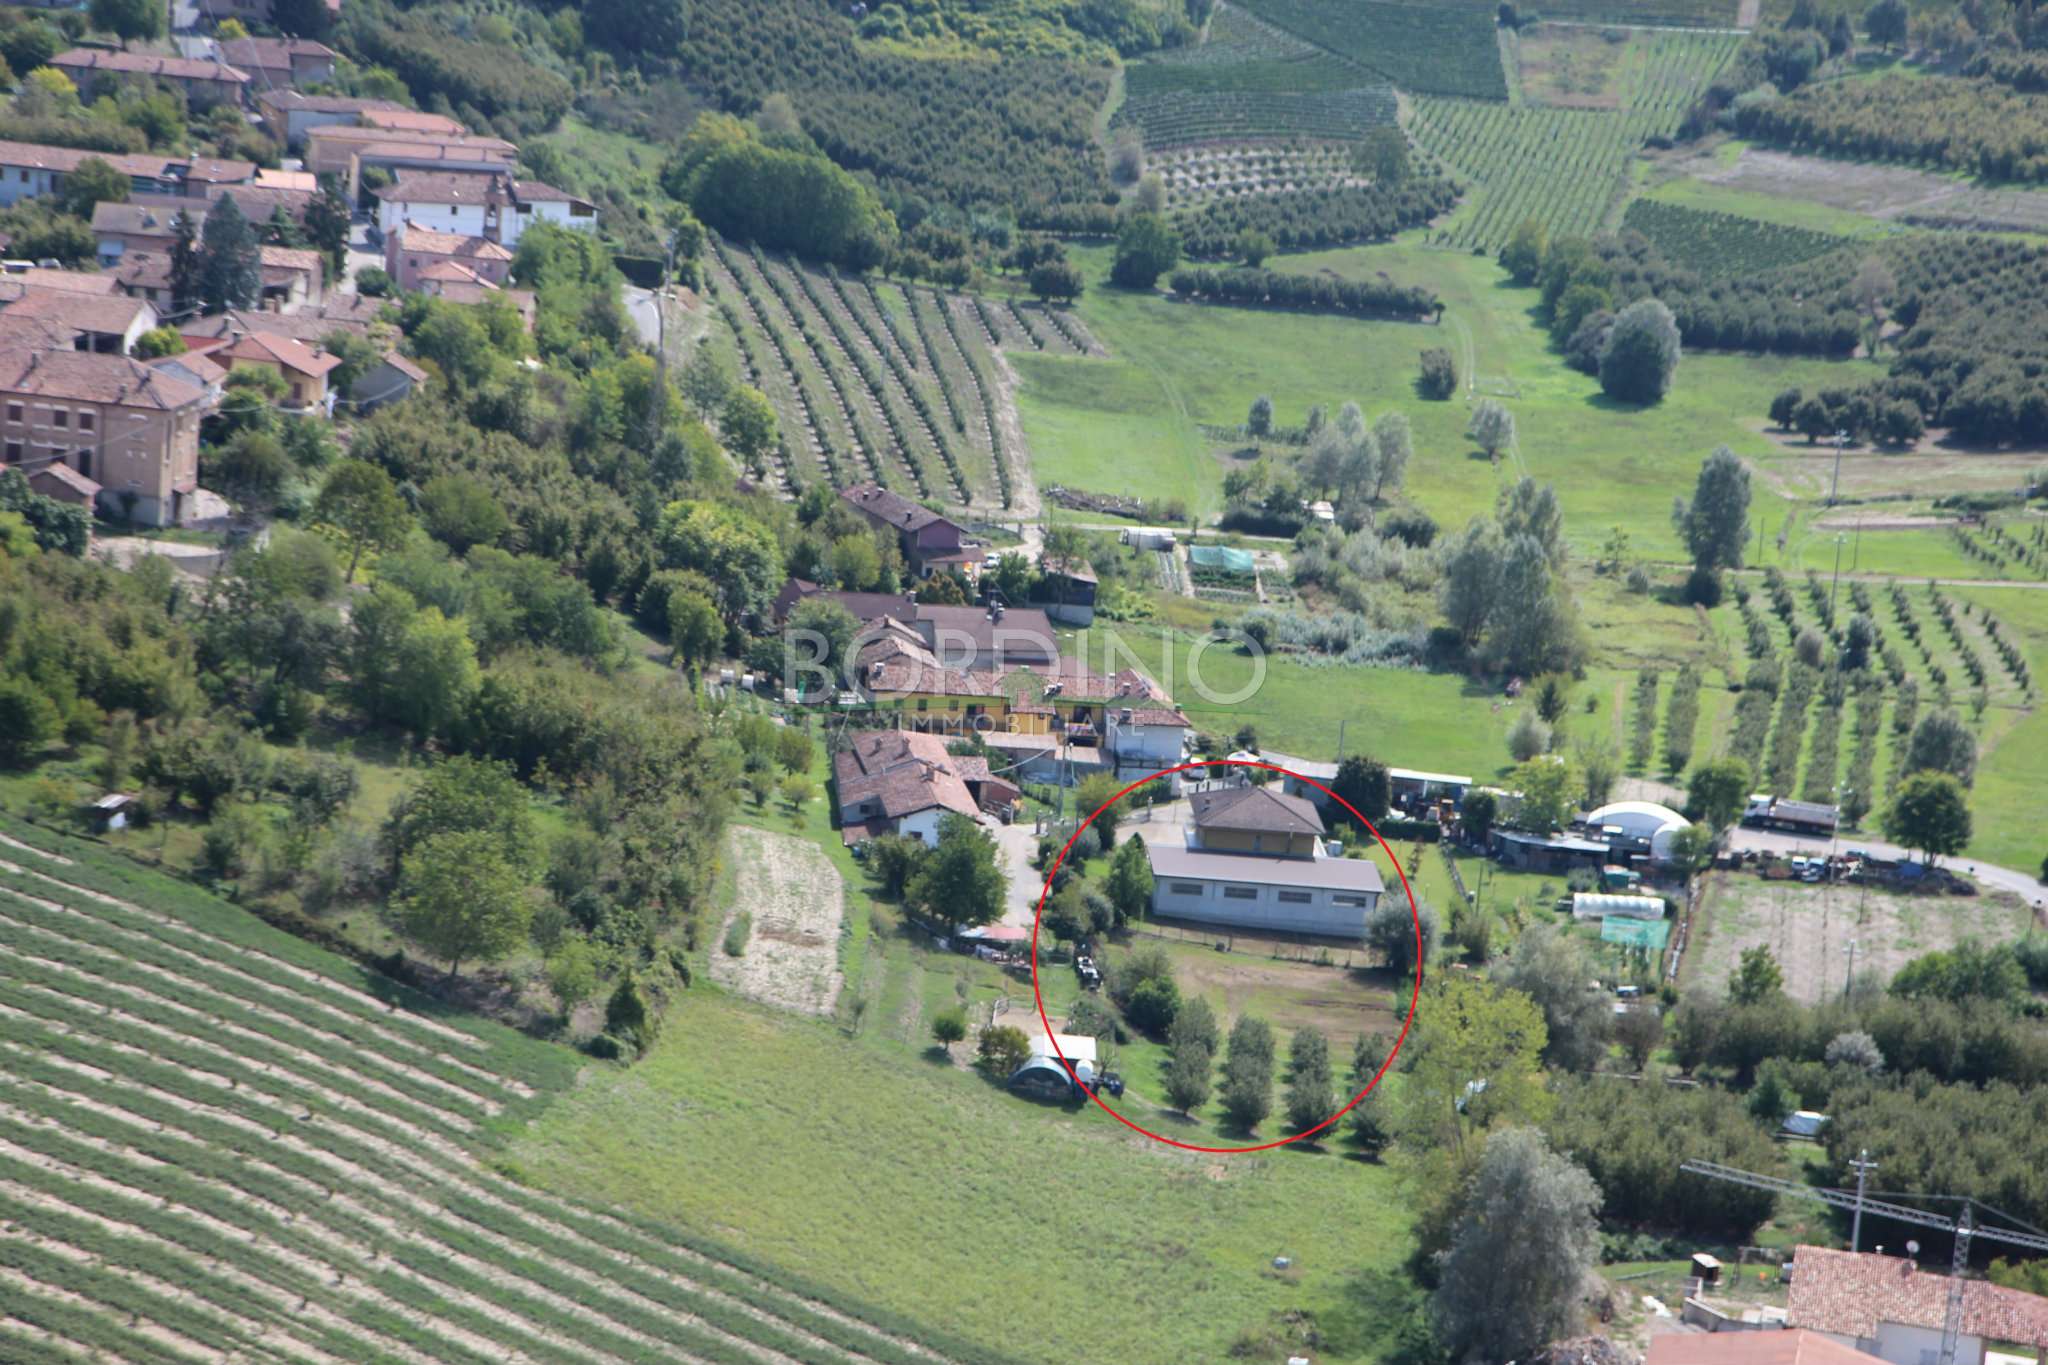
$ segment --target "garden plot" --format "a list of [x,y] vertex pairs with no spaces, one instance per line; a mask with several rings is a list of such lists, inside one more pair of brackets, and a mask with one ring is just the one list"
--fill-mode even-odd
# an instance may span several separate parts
[[1853,940],[1855,974],[1872,973],[1885,981],[1910,959],[1972,938],[1987,946],[2012,941],[2026,934],[2032,916],[2020,898],[2002,893],[1974,896],[1908,896],[1850,885],[1808,885],[1791,881],[1769,881],[1748,872],[1717,872],[1711,876],[1682,974],[1685,986],[1721,990],[1736,971],[1744,949],[1767,946],[1783,970],[1786,994],[1809,1005],[1837,997],[1847,985]]
[[974,1348],[936,1348],[905,1328],[872,1326],[846,1303],[832,1306],[671,1226],[657,1229],[505,1180],[486,1165],[484,1120],[573,1080],[576,1057],[501,1029],[429,1017],[412,998],[185,885],[149,876],[87,845],[62,841],[66,863],[45,856],[48,833],[11,826],[0,894],[0,1358],[51,1359],[466,1362],[543,1361],[565,1365],[651,1359],[906,1364],[987,1358]]
[[844,890],[840,875],[817,845],[798,837],[737,825],[730,829],[728,845],[738,878],[733,914],[751,916],[751,931],[739,956],[716,948],[712,955],[712,978],[749,998],[787,1009],[823,1016],[831,1015],[842,983],[837,957],[844,909]]

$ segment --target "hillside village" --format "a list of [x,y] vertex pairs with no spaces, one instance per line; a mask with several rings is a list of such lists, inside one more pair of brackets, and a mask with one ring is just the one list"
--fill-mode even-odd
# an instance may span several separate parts
[[2048,1355],[2048,845],[2033,797],[2048,745],[2048,155],[2048,24],[2027,0],[929,0],[92,1],[0,7],[0,1360],[100,1362],[1269,1362],[1273,1365],[2042,1365]]

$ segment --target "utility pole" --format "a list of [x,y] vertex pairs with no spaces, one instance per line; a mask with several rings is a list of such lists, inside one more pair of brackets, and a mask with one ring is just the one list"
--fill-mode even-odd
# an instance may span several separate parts
[[1831,633],[1835,629],[1833,623],[1835,614],[1836,600],[1839,584],[1839,567],[1840,551],[1843,545],[1844,537],[1838,533],[1835,539],[1835,564],[1830,593],[1830,606],[1829,621]]
[[1851,1252],[1860,1252],[1860,1229],[1865,1199],[1866,1174],[1877,1169],[1877,1164],[1869,1160],[1867,1148],[1863,1148],[1850,1164],[1857,1174],[1856,1205],[1852,1222]]
[[1828,501],[1830,507],[1834,506],[1838,500],[1839,472],[1843,449],[1848,438],[1846,430],[1838,429],[1834,435],[1835,455],[1830,495]]
[[1340,725],[1336,751],[1336,757],[1340,767],[1344,757],[1345,729],[1349,719],[1340,718]]
[[[1848,944],[1848,971],[1845,979],[1844,998],[1848,997],[1853,987],[1854,973],[1854,964],[1857,947],[1857,941],[1852,938]],[[1859,1177],[1859,1188],[1861,1182]]]

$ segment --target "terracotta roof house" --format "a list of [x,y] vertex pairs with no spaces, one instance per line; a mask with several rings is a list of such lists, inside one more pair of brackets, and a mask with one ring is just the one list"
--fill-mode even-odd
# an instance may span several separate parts
[[487,173],[436,172],[430,169],[401,171],[394,183],[374,191],[379,202],[378,225],[387,238],[405,224],[479,238],[514,247],[525,228],[539,221],[581,230],[596,227],[595,207],[590,202],[539,181],[517,179],[507,167]]
[[399,129],[330,124],[309,129],[305,139],[304,168],[318,174],[340,177],[352,200],[361,191],[361,168],[375,165],[392,171],[439,172],[509,175],[516,163],[517,145],[501,139],[464,134],[454,135]]
[[339,357],[290,337],[264,331],[252,331],[208,352],[209,358],[231,370],[251,367],[271,370],[283,376],[289,389],[288,404],[301,409],[329,410],[327,375],[342,362]]
[[73,330],[77,334],[73,344],[78,349],[125,356],[142,334],[158,326],[159,314],[147,301],[124,294],[93,294],[32,286],[23,288],[18,296],[8,300],[0,288],[0,316],[45,319]]
[[109,295],[118,292],[116,281],[106,273],[32,267],[25,270],[11,272],[0,278],[0,291],[12,287],[27,287],[92,295]]
[[507,246],[486,237],[436,229],[408,220],[385,236],[385,267],[400,290],[416,291],[431,270],[444,265],[460,266],[479,282],[501,287],[508,281],[514,253]]
[[326,82],[333,80],[337,53],[320,42],[299,38],[246,37],[219,41],[218,50],[222,61],[248,74],[257,89],[265,90]]
[[[329,295],[320,308],[305,310],[295,314],[278,314],[232,309],[224,313],[195,319],[181,325],[180,331],[190,344],[233,338],[254,331],[290,338],[310,344],[319,344],[334,332],[342,331],[361,336],[369,335],[374,314],[367,320],[356,316],[348,305],[359,297],[352,295]],[[380,300],[367,300],[373,304],[382,305]]]
[[468,127],[452,117],[403,107],[379,107],[363,110],[357,120],[361,127],[449,136],[462,136],[469,132]]
[[196,109],[224,103],[240,105],[251,80],[249,74],[222,61],[78,47],[51,57],[48,65],[69,77],[85,99],[91,99],[103,88],[148,79],[181,91]]
[[102,485],[61,461],[52,461],[35,467],[27,474],[31,489],[37,493],[72,505],[83,506],[89,511],[95,507]]
[[[1951,1279],[1945,1275],[1922,1270],[1910,1258],[1831,1250],[1801,1244],[1795,1249],[1788,1312],[1789,1325],[1818,1333],[1887,1361],[1918,1365],[1928,1350],[1939,1350],[1943,1334]],[[2038,1351],[2048,1347],[2048,1298],[1975,1280],[1966,1280],[1962,1287],[1960,1335],[1956,1357],[1957,1365],[1982,1365],[1988,1348],[2012,1344]]]
[[281,209],[294,224],[302,224],[314,194],[306,190],[271,184],[193,185],[200,195],[134,194],[126,203],[101,202],[95,206],[92,221],[100,265],[112,268],[127,250],[140,250],[168,254],[175,240],[177,215],[182,212],[190,215],[196,233],[219,198],[231,198],[251,224],[265,224]]
[[910,499],[872,483],[861,483],[841,490],[840,497],[873,524],[897,536],[907,563],[921,576],[943,561],[953,562],[963,555],[963,530],[958,524]]
[[324,298],[325,260],[319,250],[264,244],[259,249],[259,270],[261,285],[261,306],[267,312],[295,313],[311,308],[318,309]]
[[1665,1332],[1652,1337],[1643,1365],[1880,1365],[1880,1359],[1815,1332],[1796,1330],[1736,1330],[1717,1332]]
[[0,140],[0,207],[62,191],[66,178],[87,160],[102,160],[130,178],[132,195],[194,193],[211,197],[223,186],[250,185],[256,168],[252,162],[171,156],[163,154],[112,154],[89,150]]
[[109,510],[153,526],[180,522],[197,487],[199,421],[206,401],[202,388],[124,356],[73,350],[22,349],[0,350],[0,460],[25,469],[61,463],[100,485],[99,500]]
[[946,751],[946,741],[939,736],[884,729],[857,735],[834,759],[834,785],[843,839],[850,845],[884,833],[915,837],[935,847],[941,818],[948,813],[977,818],[980,808]]
[[[294,150],[300,148],[313,128],[325,126],[362,126],[366,114],[409,111],[395,101],[328,95],[314,95],[291,89],[270,87],[259,90],[255,97],[256,108],[273,135]],[[465,130],[451,119],[442,121],[454,125],[451,131],[459,133]]]

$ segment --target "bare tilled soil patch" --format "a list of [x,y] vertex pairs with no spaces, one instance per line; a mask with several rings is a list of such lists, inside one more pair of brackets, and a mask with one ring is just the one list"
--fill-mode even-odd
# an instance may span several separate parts
[[1968,182],[1907,167],[1836,160],[1747,147],[1733,165],[1698,170],[1696,178],[1736,190],[1789,197],[1883,218],[1969,227],[1995,227],[2037,230],[2048,228],[2048,195],[2037,191],[1981,188]]
[[731,915],[750,914],[753,928],[739,957],[716,948],[712,960],[713,978],[754,1000],[806,1013],[829,1016],[843,980],[836,960],[844,897],[840,874],[820,850],[804,839],[743,826],[733,826],[728,843],[739,881]]

